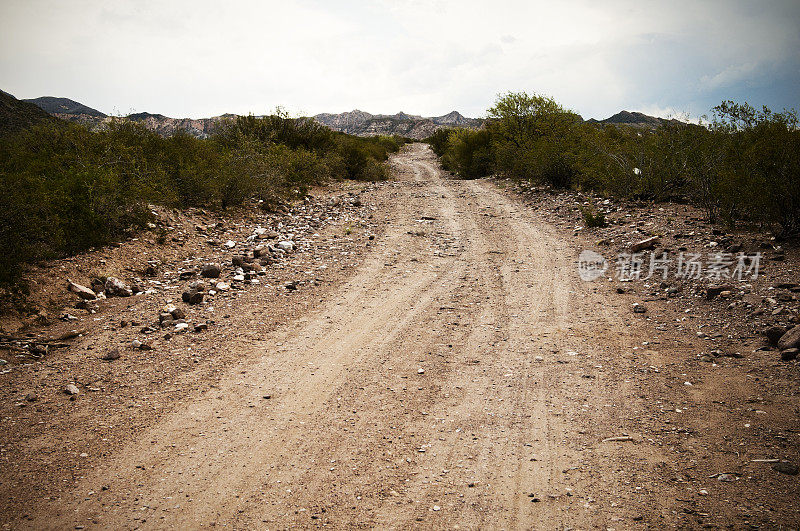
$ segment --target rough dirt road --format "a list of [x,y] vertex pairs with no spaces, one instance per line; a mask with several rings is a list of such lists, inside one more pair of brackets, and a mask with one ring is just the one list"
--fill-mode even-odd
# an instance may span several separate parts
[[[710,456],[688,432],[664,442],[664,424],[654,418],[665,402],[702,400],[656,370],[666,354],[641,347],[653,334],[605,286],[582,282],[577,275],[574,250],[559,234],[489,182],[446,179],[428,148],[414,144],[394,161],[398,172],[386,231],[347,283],[298,321],[255,340],[232,342],[243,360],[208,392],[134,436],[124,449],[101,459],[75,489],[57,499],[36,501],[24,526],[39,528],[203,528],[212,526],[245,529],[316,527],[565,529],[699,526],[703,522],[743,524],[749,516],[736,513],[739,502],[707,501],[698,491],[706,486],[714,499],[717,482],[696,471],[693,485],[686,471]],[[682,500],[692,500],[694,514],[679,509]],[[744,499],[746,491],[729,491],[723,496]],[[632,440],[603,441],[623,434]]]

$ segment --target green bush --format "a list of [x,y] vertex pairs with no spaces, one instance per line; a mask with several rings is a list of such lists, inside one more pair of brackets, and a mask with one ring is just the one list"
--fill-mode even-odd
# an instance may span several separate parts
[[124,238],[147,223],[150,203],[173,207],[231,208],[256,198],[267,208],[306,195],[310,187],[337,178],[376,180],[388,178],[384,161],[406,141],[398,137],[360,138],[334,132],[312,120],[278,115],[261,118],[241,116],[222,125],[213,137],[204,141],[182,132],[166,139],[129,120],[113,120],[100,132],[94,133],[83,127],[58,121],[48,121],[1,139],[0,156],[0,245],[15,250],[0,257],[0,283],[14,282],[25,263],[64,256]]
[[491,164],[492,160],[489,131],[483,130],[457,129],[450,132],[447,140],[445,153],[442,159],[443,166],[447,169],[456,173],[463,178],[470,179],[485,177],[491,173]]
[[489,110],[486,131],[440,130],[426,140],[441,159],[444,167],[464,176],[475,176],[494,171],[507,177],[562,188],[591,190],[622,198],[656,201],[688,201],[702,208],[710,221],[722,221],[730,225],[743,224],[770,229],[781,235],[800,233],[800,134],[796,112],[792,110],[776,113],[764,108],[757,110],[746,103],[725,102],[714,108],[712,122],[700,125],[668,120],[655,129],[584,122],[578,115],[563,108],[551,97],[522,93],[509,93],[500,96]]
[[590,207],[582,207],[580,208],[586,227],[593,228],[601,228],[607,226],[607,222],[605,216],[602,212],[596,212]]

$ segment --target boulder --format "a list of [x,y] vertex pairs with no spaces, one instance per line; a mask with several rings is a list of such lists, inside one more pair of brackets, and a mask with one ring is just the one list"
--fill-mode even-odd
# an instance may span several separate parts
[[777,344],[778,348],[783,351],[783,350],[800,347],[800,324],[792,328],[782,335]]
[[790,348],[781,351],[781,359],[784,361],[789,361],[793,360],[797,358],[800,351],[800,349],[796,348]]
[[108,277],[105,284],[105,289],[106,293],[110,296],[128,297],[133,294],[132,289],[119,279],[115,277]]
[[92,290],[84,286],[80,285],[68,280],[68,290],[73,293],[77,294],[81,299],[88,300],[93,300],[97,298],[96,293]]
[[764,331],[764,335],[765,335],[770,345],[776,346],[781,337],[786,333],[786,328],[779,326],[773,326]]
[[203,293],[196,290],[189,290],[182,293],[182,300],[188,304],[198,304],[202,303],[204,297]]
[[201,275],[206,278],[219,278],[221,271],[221,265],[212,263],[204,265],[201,271]]

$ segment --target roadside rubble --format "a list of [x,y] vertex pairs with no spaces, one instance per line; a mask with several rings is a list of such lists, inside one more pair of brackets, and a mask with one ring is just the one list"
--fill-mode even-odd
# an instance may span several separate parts
[[[602,280],[616,284],[620,293],[625,292],[635,299],[631,311],[644,315],[658,326],[696,334],[717,346],[727,346],[734,340],[746,340],[750,352],[773,351],[775,360],[791,361],[796,358],[790,349],[799,347],[798,341],[779,341],[781,335],[800,324],[800,259],[796,242],[782,241],[769,234],[740,230],[735,231],[707,222],[699,209],[683,204],[656,204],[618,200],[590,194],[567,191],[552,193],[549,189],[508,181],[502,181],[525,199],[530,207],[547,215],[550,221],[585,241],[586,248],[597,252],[608,261]],[[692,260],[710,267],[717,255],[728,260],[726,271],[700,271],[699,278],[681,278],[676,275],[679,260]],[[758,254],[758,276],[754,278],[751,271],[740,280],[718,273],[733,271],[740,253],[750,256]],[[641,253],[641,276],[636,279],[624,279],[620,273],[619,257],[630,257],[633,253]],[[667,321],[656,313],[643,311],[646,304],[655,301],[665,302],[684,314],[678,321]],[[604,227],[587,228],[583,216],[585,209],[603,214],[608,224]],[[667,261],[672,269],[664,273]],[[745,265],[752,266],[749,258]]]

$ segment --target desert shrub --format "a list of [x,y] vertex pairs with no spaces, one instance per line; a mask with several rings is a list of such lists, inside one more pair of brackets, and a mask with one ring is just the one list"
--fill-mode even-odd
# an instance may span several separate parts
[[601,228],[607,226],[607,222],[605,216],[602,212],[596,212],[590,207],[582,207],[580,208],[586,227],[593,228]]
[[480,133],[460,130],[439,130],[426,140],[441,158],[443,166],[463,176],[477,176],[488,168],[507,177],[546,184],[555,188],[573,188],[591,190],[618,197],[655,201],[688,201],[703,209],[710,221],[761,226],[783,235],[800,233],[800,131],[795,110],[774,113],[766,107],[758,110],[745,103],[725,102],[714,108],[711,123],[692,124],[670,119],[654,129],[583,122],[579,116],[563,108],[551,97],[522,93],[509,93],[500,96],[488,112],[486,135],[489,139],[488,149]]
[[334,178],[377,180],[388,177],[383,161],[406,141],[398,137],[359,138],[333,132],[309,119],[279,115],[260,118],[242,116],[221,126],[213,138],[202,140],[181,132],[166,139],[129,120],[112,120],[102,131],[94,133],[81,126],[51,120],[2,138],[0,152],[0,246],[15,250],[0,257],[0,282],[13,282],[24,263],[68,255],[124,238],[148,222],[149,203],[173,207],[231,208],[255,197],[268,207],[306,195],[310,187]]
[[484,177],[491,173],[492,159],[489,131],[483,130],[455,129],[449,134],[444,155],[442,161],[445,168],[456,173],[462,178],[469,179]]
[[581,146],[580,140],[582,121],[578,115],[563,108],[551,98],[541,95],[521,93],[510,93],[500,96],[488,112],[489,120],[489,130],[494,148],[496,169],[508,177],[541,182],[560,188],[571,186],[577,173],[578,157]]
[[431,135],[425,139],[425,142],[429,144],[436,155],[442,157],[445,153],[447,149],[449,136],[455,129],[447,128],[442,128],[437,130]]

